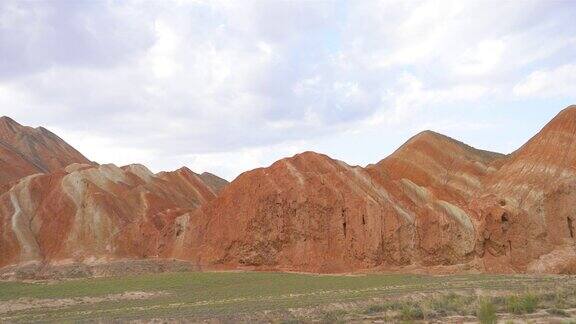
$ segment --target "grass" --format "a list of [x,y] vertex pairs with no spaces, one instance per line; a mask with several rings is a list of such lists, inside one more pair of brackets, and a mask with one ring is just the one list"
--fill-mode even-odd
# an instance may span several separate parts
[[373,314],[383,313],[387,311],[388,309],[385,305],[379,304],[375,304],[377,305],[371,305],[367,307],[363,313],[368,315]]
[[[49,283],[0,282],[0,303],[21,298],[46,299],[92,297],[138,291],[164,293],[152,299],[111,301],[54,308],[31,309],[0,314],[0,322],[32,321],[37,320],[59,322],[92,319],[105,321],[159,318],[199,318],[216,317],[225,319],[250,321],[250,317],[263,311],[274,312],[275,318],[289,322],[301,322],[302,316],[323,321],[337,322],[356,316],[375,316],[410,321],[435,316],[474,314],[477,307],[479,316],[490,310],[484,310],[475,297],[475,290],[512,292],[519,298],[517,303],[524,313],[538,308],[538,300],[521,294],[529,289],[554,287],[563,280],[556,277],[477,275],[439,276],[375,274],[353,276],[312,275],[283,273],[244,272],[179,272],[111,278],[81,279]],[[541,299],[549,303],[556,303],[558,292],[549,292]],[[303,309],[318,309],[310,314],[297,314],[294,310]],[[336,309],[327,307],[336,303],[344,305]],[[423,294],[428,297],[419,299],[412,296]],[[560,294],[574,296],[572,290]]]
[[508,312],[515,314],[521,314],[532,313],[536,310],[538,303],[537,297],[532,294],[525,294],[523,295],[513,295],[508,297],[506,303],[506,307]]
[[429,301],[428,307],[436,314],[440,316],[455,315],[466,315],[475,313],[473,308],[475,301],[475,297],[470,295],[465,296],[461,295],[452,292],[446,295],[442,295]]
[[483,299],[481,300],[480,300],[477,312],[477,316],[480,323],[485,324],[495,324],[497,321],[496,308],[490,299]]
[[324,313],[322,321],[324,323],[336,323],[343,322],[345,317],[347,313],[345,310],[332,310],[334,311],[329,311]]
[[420,305],[417,304],[407,303],[402,306],[402,307],[400,311],[400,318],[405,321],[419,320],[424,318],[424,313]]

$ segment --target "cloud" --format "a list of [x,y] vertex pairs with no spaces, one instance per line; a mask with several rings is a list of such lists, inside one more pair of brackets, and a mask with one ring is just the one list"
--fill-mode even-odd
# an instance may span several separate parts
[[518,96],[550,97],[557,96],[573,96],[576,92],[576,64],[566,64],[552,69],[542,70],[538,70],[531,73],[523,80],[513,87],[513,93]]
[[218,175],[231,181],[242,172],[253,169],[256,166],[265,167],[280,159],[300,153],[305,150],[305,142],[297,141],[287,145],[285,144],[273,145],[265,147],[259,147],[247,148],[225,152],[194,154],[184,156],[189,162],[190,168],[201,171],[209,171],[215,169],[219,170]]
[[343,134],[378,129],[410,128],[425,114],[441,115],[446,105],[466,107],[472,103],[501,101],[512,89],[520,95],[540,87],[549,95],[560,95],[538,84],[553,77],[535,76],[529,85],[516,85],[517,81],[534,71],[553,74],[561,66],[574,64],[576,26],[572,22],[576,6],[569,2],[530,1],[501,3],[486,1],[372,1],[299,2],[279,1],[107,1],[87,2],[65,1],[24,2],[7,0],[0,3],[0,113],[12,116],[23,123],[50,126],[95,161],[119,163],[142,162],[157,170],[175,168],[185,164],[232,177],[248,168],[259,166],[292,151],[282,147],[294,147],[306,149],[306,145]]
[[478,99],[485,95],[490,89],[481,85],[468,84],[458,85],[442,88],[430,88],[426,87],[422,80],[410,73],[405,72],[400,77],[395,85],[389,89],[383,97],[383,103],[386,108],[375,114],[367,120],[368,124],[372,126],[384,124],[392,125],[404,122],[420,112],[426,106],[431,107],[437,104],[447,104],[455,102],[470,102]]
[[505,43],[501,40],[484,40],[478,44],[476,48],[469,49],[459,58],[459,62],[457,62],[454,69],[456,73],[475,75],[482,75],[491,72],[501,61],[503,53],[505,50]]
[[152,40],[150,36],[150,26],[145,19],[133,19],[139,14],[127,3],[115,3],[103,1],[85,2],[62,1],[30,2],[9,0],[0,2],[0,48],[1,52],[0,67],[0,79],[19,76],[24,73],[34,73],[55,65],[101,67],[123,64],[149,46]]
[[75,131],[71,132],[65,129],[62,129],[56,126],[52,126],[48,125],[48,128],[59,136],[66,139],[68,143],[75,147],[84,147],[82,153],[89,157],[114,157],[113,161],[100,160],[95,162],[104,162],[102,163],[113,162],[120,166],[131,164],[138,162],[147,164],[157,162],[154,157],[158,156],[158,151],[152,148],[148,149],[128,146],[124,146],[115,141],[113,136],[107,137],[94,136],[90,131]]

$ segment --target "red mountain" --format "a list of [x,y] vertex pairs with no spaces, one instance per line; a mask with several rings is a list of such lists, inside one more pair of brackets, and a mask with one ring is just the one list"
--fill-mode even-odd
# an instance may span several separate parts
[[121,168],[113,165],[95,165],[57,136],[43,128],[32,128],[21,125],[9,118],[3,116],[0,120],[0,183],[4,189],[0,191],[0,266],[37,261],[52,263],[129,258],[160,257],[171,253],[171,249],[178,245],[179,237],[185,228],[188,215],[192,210],[213,198],[228,182],[211,174],[198,175],[186,168],[175,171],[153,174],[144,166],[132,165]]
[[221,268],[237,268],[295,270],[319,272],[355,271],[364,269],[436,271],[459,271],[465,269],[488,272],[576,272],[575,219],[572,211],[576,197],[574,183],[576,155],[576,107],[568,107],[524,146],[509,156],[478,150],[445,136],[429,131],[417,135],[384,160],[365,168],[349,166],[326,156],[309,152],[276,162],[270,167],[246,172],[235,180],[213,201],[203,206],[193,214],[185,243],[177,256]]
[[[30,260],[56,263],[71,260],[84,261],[123,258],[177,258],[215,269],[264,269],[319,272],[380,271],[562,273],[576,273],[576,216],[573,212],[576,200],[576,105],[564,110],[521,148],[507,156],[476,149],[443,135],[428,131],[416,135],[387,158],[368,167],[351,166],[322,154],[306,152],[242,174],[230,184],[210,174],[198,175],[187,169],[153,175],[143,166],[116,167],[112,165],[95,166],[76,164],[49,173],[25,177],[0,196],[0,265],[17,264]],[[0,152],[7,170],[33,169],[42,159]],[[15,167],[11,161],[32,161]]]
[[76,261],[107,260],[122,258],[139,258],[168,256],[180,243],[180,237],[186,227],[190,212],[200,205],[213,199],[220,188],[209,185],[198,175],[185,168],[172,172],[165,172],[154,175],[142,165],[132,165],[121,168],[111,165],[94,166],[83,164],[72,164],[64,169],[48,174],[37,174],[24,178],[0,197],[0,266],[31,261],[45,261],[58,263]]
[[8,117],[0,117],[0,185],[12,181],[19,179],[25,176],[37,173],[45,173],[57,170],[67,166],[72,163],[91,163],[84,156],[57,136],[44,128],[34,128],[23,126]]

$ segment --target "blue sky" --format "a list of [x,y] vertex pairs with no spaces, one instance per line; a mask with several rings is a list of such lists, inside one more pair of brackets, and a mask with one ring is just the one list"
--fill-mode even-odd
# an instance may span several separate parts
[[120,164],[143,163],[155,171],[174,169],[185,165],[198,172],[209,171],[232,180],[239,173],[306,150],[314,150],[353,164],[365,165],[379,161],[416,133],[429,128],[463,141],[475,147],[509,153],[525,142],[561,109],[576,102],[576,1],[158,1],[5,1],[0,2],[0,114],[10,116],[24,124],[49,127],[96,162]]

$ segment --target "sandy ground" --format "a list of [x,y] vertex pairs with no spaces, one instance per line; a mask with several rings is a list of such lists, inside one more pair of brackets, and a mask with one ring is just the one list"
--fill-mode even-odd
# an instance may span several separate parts
[[103,302],[126,300],[137,300],[155,298],[166,294],[162,292],[127,292],[120,294],[114,294],[97,297],[80,297],[72,298],[50,299],[44,299],[22,298],[16,300],[0,301],[0,314],[3,314],[14,311],[18,311],[41,308],[55,308],[68,307],[83,304],[93,304]]
[[87,263],[73,262],[65,264],[51,264],[33,263],[8,266],[0,269],[0,281],[26,281],[49,280],[59,280],[98,277],[109,277],[129,275],[135,275],[151,273],[176,272],[189,271],[198,271],[197,267],[189,262],[177,260],[161,259],[147,259],[143,260],[115,260],[91,264]]

